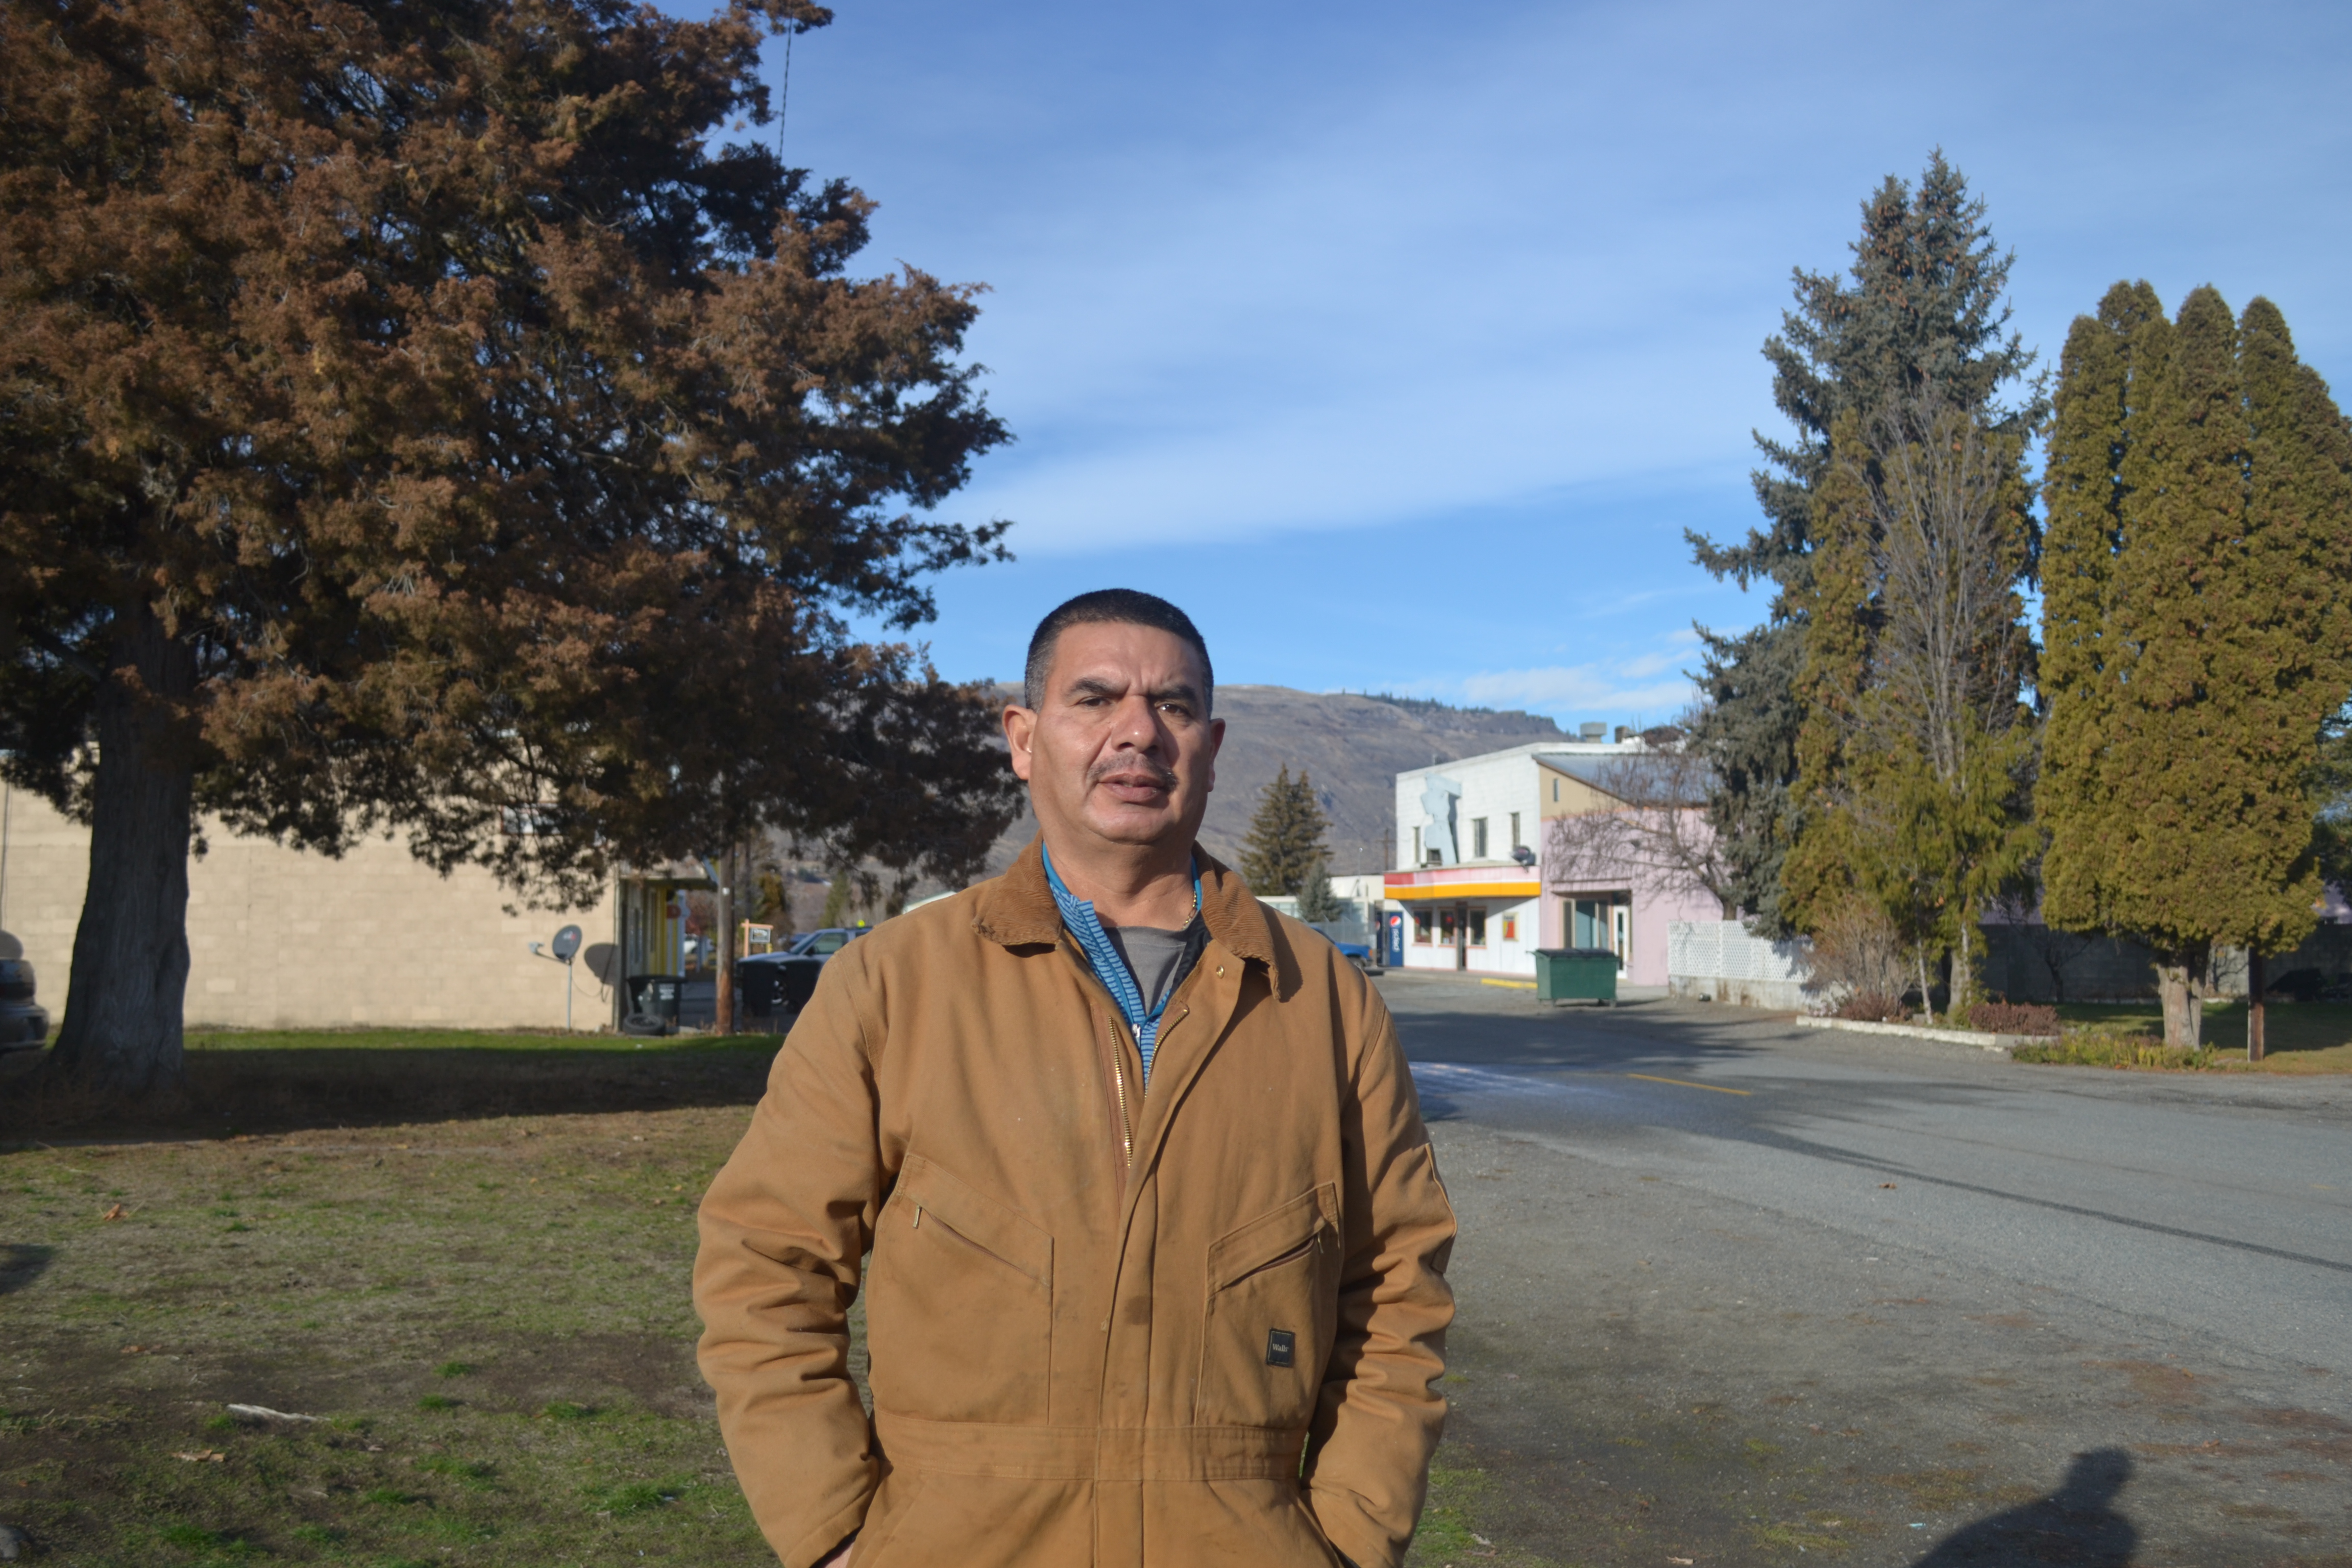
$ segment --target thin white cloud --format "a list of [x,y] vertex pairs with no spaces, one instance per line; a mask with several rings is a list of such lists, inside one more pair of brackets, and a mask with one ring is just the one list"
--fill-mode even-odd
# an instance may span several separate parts
[[1453,683],[1461,699],[1475,706],[1527,710],[1570,720],[1629,721],[1668,717],[1688,704],[1696,693],[1689,681],[1677,676],[1664,679],[1643,679],[1660,674],[1659,660],[1640,658],[1617,665],[1586,664],[1482,671]]

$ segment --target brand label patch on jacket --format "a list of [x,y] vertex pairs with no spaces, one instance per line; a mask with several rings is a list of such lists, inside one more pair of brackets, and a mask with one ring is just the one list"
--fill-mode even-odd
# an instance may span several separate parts
[[1277,1329],[1269,1331],[1265,1359],[1267,1365],[1277,1367],[1292,1367],[1295,1363],[1296,1335],[1292,1331]]

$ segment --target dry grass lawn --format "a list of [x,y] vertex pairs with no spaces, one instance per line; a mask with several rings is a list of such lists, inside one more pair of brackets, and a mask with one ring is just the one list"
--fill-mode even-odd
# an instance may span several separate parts
[[[771,1563],[737,1491],[690,1354],[696,1326],[687,1291],[696,1201],[740,1133],[775,1042],[629,1042],[380,1035],[208,1038],[192,1057],[192,1096],[159,1126],[76,1122],[73,1106],[14,1103],[0,1131],[0,1285],[9,1332],[0,1357],[0,1519],[28,1530],[48,1559],[90,1564],[367,1563]],[[239,1417],[231,1403],[316,1418]]]
[[[205,1568],[268,1563],[364,1564],[372,1568],[558,1568],[588,1563],[773,1564],[737,1489],[694,1359],[688,1280],[699,1194],[739,1138],[776,1043],[360,1031],[206,1037],[192,1042],[189,1096],[166,1115],[134,1126],[16,1089],[0,1108],[0,1521],[29,1531],[38,1559],[104,1568]],[[1440,1466],[1414,1565],[1455,1562],[1475,1543],[1479,1478]],[[236,1404],[315,1419],[238,1415]]]

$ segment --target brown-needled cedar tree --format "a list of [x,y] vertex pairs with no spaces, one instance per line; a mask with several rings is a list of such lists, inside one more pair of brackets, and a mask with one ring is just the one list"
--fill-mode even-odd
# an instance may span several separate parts
[[0,0],[0,742],[8,773],[91,824],[91,875],[53,1068],[115,1095],[164,1088],[180,1073],[188,857],[199,820],[332,855],[366,832],[399,833],[433,867],[481,863],[534,901],[582,899],[621,860],[665,858],[781,830],[824,843],[836,858],[951,875],[976,863],[1014,805],[979,692],[940,682],[913,648],[857,639],[850,618],[904,631],[930,616],[925,573],[1002,553],[1000,523],[969,529],[928,516],[1006,436],[960,357],[976,292],[914,271],[853,279],[870,205],[845,184],[815,184],[735,134],[770,119],[756,65],[763,37],[830,20],[804,0],[736,0],[704,22],[602,0]]

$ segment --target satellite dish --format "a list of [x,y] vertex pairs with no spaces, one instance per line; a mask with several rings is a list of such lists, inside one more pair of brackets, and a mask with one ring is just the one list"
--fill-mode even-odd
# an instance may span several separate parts
[[583,931],[577,924],[568,924],[559,930],[553,937],[551,946],[554,956],[560,961],[569,963],[580,950],[583,940]]

